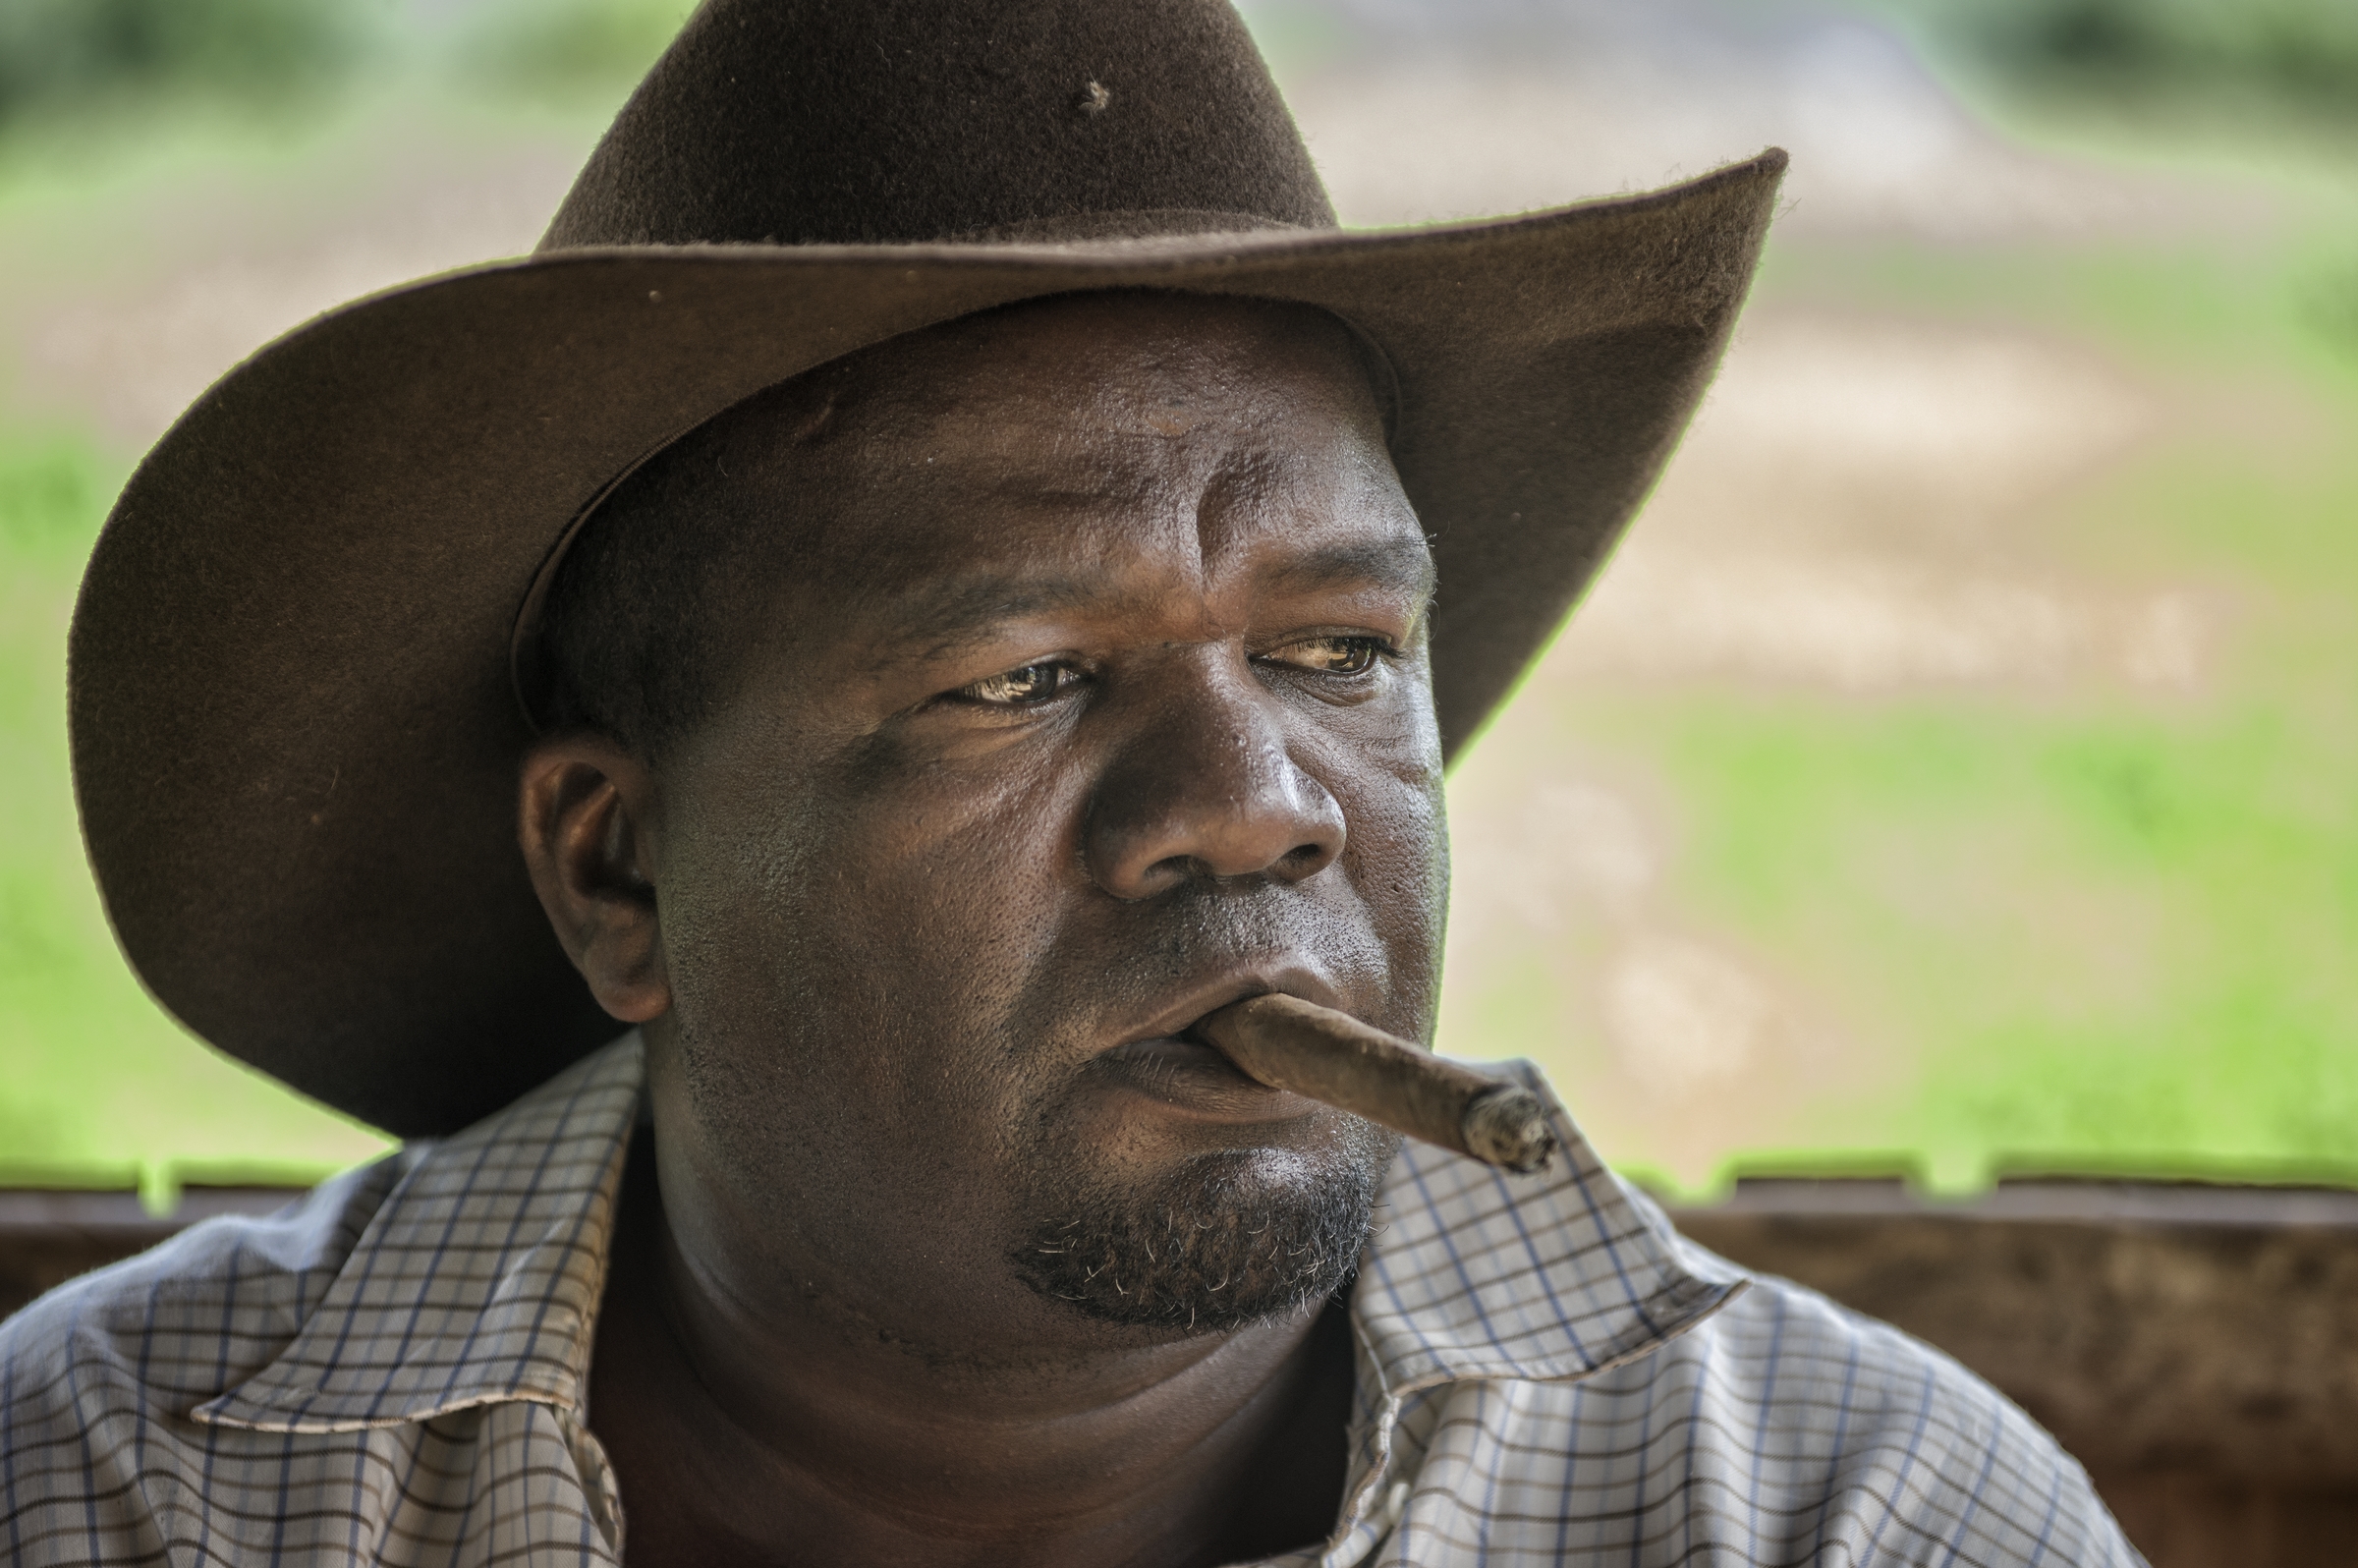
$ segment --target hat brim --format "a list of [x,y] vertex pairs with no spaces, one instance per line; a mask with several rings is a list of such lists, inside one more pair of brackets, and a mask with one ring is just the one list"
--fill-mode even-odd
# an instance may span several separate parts
[[1022,299],[1140,287],[1300,302],[1345,318],[1385,355],[1397,380],[1393,457],[1434,544],[1441,586],[1432,626],[1435,696],[1446,745],[1461,750],[1543,648],[1663,467],[1720,354],[1755,265],[1785,158],[1774,150],[1670,190],[1492,222],[1402,231],[1293,231],[1051,245],[627,248],[555,252],[419,282],[340,308],[284,337],[228,373],[183,416],[133,476],[96,542],[69,643],[71,741],[84,834],[123,950],[157,999],[198,1036],[330,1105],[404,1137],[447,1133],[496,1108],[614,1033],[550,933],[515,847],[515,768],[529,737],[509,683],[509,638],[535,573],[572,519],[624,467],[754,392],[864,346]]

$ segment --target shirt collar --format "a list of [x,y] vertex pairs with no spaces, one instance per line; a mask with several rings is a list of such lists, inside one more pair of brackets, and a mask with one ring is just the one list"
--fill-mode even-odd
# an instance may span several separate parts
[[364,1228],[323,1298],[284,1352],[252,1378],[192,1413],[201,1422],[274,1431],[323,1432],[401,1425],[486,1403],[526,1399],[574,1412],[584,1403],[592,1328],[602,1290],[614,1210],[644,1080],[642,1039],[635,1030],[496,1113],[445,1142],[413,1147],[392,1157],[409,1165]]
[[1699,1322],[1745,1286],[1742,1272],[1684,1242],[1656,1207],[1606,1168],[1532,1063],[1494,1063],[1490,1071],[1516,1079],[1541,1096],[1561,1147],[1548,1172],[1518,1177],[1415,1142],[1405,1146],[1382,1189],[1381,1228],[1367,1254],[1354,1303],[1365,1351],[1381,1374],[1383,1394],[1394,1396],[1444,1381],[1504,1378],[1549,1380],[1582,1376],[1632,1360]]
[[[585,1397],[592,1327],[603,1285],[613,1213],[644,1084],[643,1042],[634,1031],[466,1132],[393,1156],[408,1167],[374,1210],[319,1304],[282,1353],[253,1377],[192,1413],[201,1422],[274,1431],[320,1432],[403,1425],[482,1403],[522,1399],[577,1411]],[[1460,1379],[1575,1377],[1631,1360],[1699,1321],[1743,1287],[1739,1272],[1686,1246],[1657,1211],[1603,1166],[1535,1068],[1524,1062],[1506,1068],[1543,1097],[1563,1148],[1549,1174],[1519,1178],[1411,1142],[1383,1185],[1382,1227],[1368,1253],[1354,1302],[1372,1402],[1388,1406],[1413,1389]]]
[[1382,1225],[1367,1252],[1352,1302],[1358,1336],[1358,1372],[1343,1512],[1324,1546],[1271,1562],[1344,1568],[1373,1554],[1395,1521],[1408,1484],[1395,1482],[1388,1506],[1377,1508],[1377,1493],[1394,1474],[1394,1438],[1406,1400],[1420,1391],[1464,1380],[1571,1380],[1639,1359],[1711,1316],[1747,1286],[1740,1271],[1684,1241],[1654,1204],[1607,1170],[1532,1063],[1491,1064],[1541,1096],[1560,1150],[1546,1173],[1517,1177],[1415,1142],[1405,1145],[1380,1191]]

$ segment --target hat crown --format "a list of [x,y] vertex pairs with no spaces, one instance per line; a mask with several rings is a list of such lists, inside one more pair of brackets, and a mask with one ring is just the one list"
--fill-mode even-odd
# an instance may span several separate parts
[[706,0],[631,99],[589,161],[540,245],[542,251],[599,246],[719,244],[908,244],[963,239],[1072,239],[1277,227],[1333,228],[1333,213],[1299,135],[1245,27],[1225,0]]

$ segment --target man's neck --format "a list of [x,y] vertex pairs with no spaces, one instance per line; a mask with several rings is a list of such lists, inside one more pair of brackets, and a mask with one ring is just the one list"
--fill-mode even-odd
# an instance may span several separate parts
[[701,1277],[670,1238],[645,1138],[631,1157],[591,1371],[590,1425],[609,1452],[624,1498],[631,1568],[686,1563],[979,1565],[1021,1562],[1028,1568],[1193,1568],[1261,1557],[1324,1539],[1340,1505],[1353,1371],[1350,1326],[1339,1302],[1315,1316],[1133,1351],[1107,1351],[1036,1366],[935,1368],[910,1345],[862,1344],[836,1324],[748,1312]]

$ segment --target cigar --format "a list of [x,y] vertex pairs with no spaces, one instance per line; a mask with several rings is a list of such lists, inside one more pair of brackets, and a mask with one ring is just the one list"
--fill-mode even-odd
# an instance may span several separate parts
[[1192,1031],[1226,1055],[1244,1074],[1268,1087],[1298,1092],[1435,1146],[1510,1171],[1527,1174],[1545,1169],[1556,1145],[1539,1097],[1524,1088],[1496,1080],[1390,1036],[1340,1012],[1281,994],[1265,994],[1228,1005],[1203,1018]]

